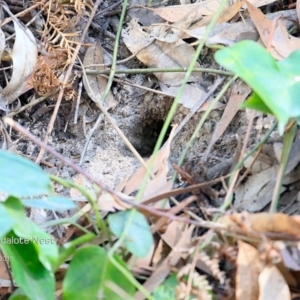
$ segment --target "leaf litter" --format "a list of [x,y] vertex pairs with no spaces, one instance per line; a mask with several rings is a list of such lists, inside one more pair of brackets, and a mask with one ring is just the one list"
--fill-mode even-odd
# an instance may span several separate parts
[[[146,274],[143,286],[150,292],[154,292],[167,283],[169,278],[173,278],[174,299],[187,299],[191,296],[197,299],[212,299],[212,295],[220,299],[232,296],[238,299],[292,299],[291,292],[298,291],[296,271],[300,269],[299,254],[299,217],[281,213],[270,213],[266,211],[271,201],[281,156],[282,142],[279,136],[274,135],[267,145],[271,150],[261,148],[260,153],[253,154],[241,167],[245,176],[234,189],[234,200],[231,213],[222,211],[221,205],[230,182],[225,177],[209,185],[219,190],[221,196],[211,199],[203,187],[207,183],[209,170],[200,164],[196,155],[192,163],[180,166],[185,177],[173,184],[170,174],[172,173],[171,163],[179,157],[174,155],[178,144],[172,129],[166,146],[159,151],[154,162],[151,175],[140,203],[134,201],[146,173],[145,166],[140,167],[129,179],[123,177],[117,192],[129,202],[122,201],[115,195],[102,191],[96,191],[97,203],[102,214],[117,217],[119,212],[126,216],[128,209],[134,207],[147,218],[155,239],[147,257],[136,260],[132,257],[128,260],[138,275]],[[201,39],[208,24],[221,2],[208,0],[192,4],[182,0],[182,5],[164,6],[157,0],[155,8],[136,7],[129,10],[130,19],[122,32],[122,38],[127,48],[144,67],[165,69],[178,68],[186,70],[195,51],[188,38]],[[299,38],[288,34],[289,21],[278,18],[278,13],[267,14],[265,9],[256,9],[274,1],[230,2],[209,37],[206,44],[231,45],[241,40],[259,40],[278,59],[286,58],[290,53],[299,48]],[[36,73],[29,79],[37,64],[43,65],[38,58],[37,45],[30,29],[24,29],[20,22],[13,19],[16,37],[12,55],[13,73],[1,93],[1,107],[8,109],[13,102],[25,92],[24,83],[38,81]],[[207,129],[208,134],[203,147],[194,146],[195,152],[211,161],[220,159],[215,150],[238,118],[240,105],[252,92],[244,82],[236,81],[232,88],[213,110],[218,116],[217,122]],[[177,116],[191,110],[207,93],[211,84],[200,72],[193,72],[179,102],[185,108]],[[299,133],[295,139],[281,190],[282,198],[293,190],[293,198],[297,203],[299,196]],[[154,72],[157,88],[174,99],[186,73]],[[83,75],[83,83],[87,94],[94,103],[100,100],[108,80],[100,75]],[[93,40],[84,55],[83,65],[104,64],[102,44]],[[53,72],[59,79],[58,70],[63,74],[63,68],[58,57],[53,65],[49,64],[42,72]],[[104,107],[109,110],[120,105],[116,100],[119,93],[111,93]],[[217,94],[213,94],[200,108],[194,118],[198,122],[201,116],[199,111],[205,111]],[[90,212],[93,206],[84,202],[77,214],[83,215]],[[237,14],[243,14],[247,6],[250,15],[249,19],[236,22]],[[279,13],[297,21],[295,10]],[[202,67],[203,62],[212,54],[207,50],[209,54],[201,56],[195,67]],[[259,140],[251,137],[248,151]],[[0,38],[0,53],[5,49],[4,38]],[[65,226],[71,236],[76,232],[74,228]],[[72,190],[71,199],[81,195]],[[52,39],[52,48],[47,44],[47,50],[57,47]],[[256,119],[265,119],[264,114],[257,114]],[[143,295],[138,292],[135,299],[144,299]],[[115,230],[115,236],[121,235],[121,228]],[[27,50],[22,52],[16,50],[21,45]],[[73,47],[68,40],[68,49],[73,53]],[[51,80],[58,88],[61,81]],[[142,206],[145,199],[152,203]],[[105,71],[107,67],[101,66],[98,70]],[[213,217],[216,212],[218,217],[217,223]],[[66,45],[59,43],[62,51]],[[101,167],[96,170],[100,177]],[[79,177],[77,184],[84,183]],[[66,11],[64,17],[71,18]],[[149,160],[144,164],[149,168]],[[131,115],[124,112],[125,118]],[[2,29],[0,37],[5,36]],[[178,189],[178,194],[172,195]],[[181,134],[186,133],[183,128]]]

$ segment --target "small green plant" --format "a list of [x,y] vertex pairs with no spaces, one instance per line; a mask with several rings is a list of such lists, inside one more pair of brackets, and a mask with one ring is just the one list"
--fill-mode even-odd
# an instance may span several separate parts
[[296,124],[300,124],[300,68],[299,64],[300,58],[300,50],[295,51],[288,57],[280,61],[276,61],[266,49],[258,43],[251,41],[242,41],[229,48],[225,48],[216,52],[215,58],[218,63],[233,72],[248,84],[253,90],[253,95],[241,106],[244,108],[250,108],[265,113],[274,115],[277,119],[279,132],[281,135],[284,133],[286,125],[290,122],[291,125],[284,135],[283,149],[281,155],[279,172],[277,178],[277,182],[274,191],[270,211],[274,213],[277,209],[277,205],[280,197],[280,191],[285,173],[296,131]]
[[266,49],[258,43],[251,41],[242,41],[229,48],[225,48],[216,52],[215,58],[218,63],[239,76],[242,79],[252,88],[254,92],[252,96],[244,103],[243,107],[255,109],[262,112],[272,114],[277,118],[280,134],[283,134],[285,127],[291,118],[296,120],[300,125],[300,68],[299,64],[300,60],[300,50],[295,51],[287,58],[277,62]]
[[[12,276],[18,287],[10,299],[15,299],[50,300],[55,299],[55,273],[64,262],[69,261],[69,267],[63,280],[62,291],[63,299],[121,299],[125,294],[127,299],[132,299],[139,284],[129,272],[125,263],[121,258],[113,252],[107,250],[103,244],[98,246],[90,244],[96,237],[100,237],[103,231],[94,224],[95,232],[87,232],[81,236],[59,247],[54,238],[38,226],[27,217],[23,206],[34,207],[56,210],[66,210],[74,208],[75,204],[71,200],[56,196],[51,187],[51,178],[41,168],[30,161],[19,156],[0,150],[0,191],[9,195],[4,202],[0,203],[0,248],[12,268]],[[146,256],[152,246],[153,240],[149,226],[144,216],[136,211],[133,215],[124,243],[125,249],[137,256]],[[122,233],[123,226],[128,222],[129,211],[122,211],[109,216],[108,224],[112,231],[107,231],[111,238],[113,232],[118,238]],[[77,187],[90,201],[95,201],[83,187]],[[68,187],[75,185],[73,183],[62,180],[56,180]],[[64,222],[75,224],[76,220],[69,219]],[[100,223],[106,227],[107,222],[102,219]]]

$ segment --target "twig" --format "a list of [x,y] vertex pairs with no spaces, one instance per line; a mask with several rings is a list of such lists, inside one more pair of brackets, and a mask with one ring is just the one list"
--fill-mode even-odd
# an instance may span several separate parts
[[215,91],[220,85],[224,80],[226,78],[218,78],[214,83],[212,87],[210,87],[209,91],[202,97],[204,98],[199,99],[198,103],[197,103],[185,117],[178,126],[175,131],[174,136],[175,137],[186,124],[192,117],[194,114],[198,112],[198,111],[204,104]]
[[[41,9],[30,21],[25,24],[25,27],[29,27],[37,18],[38,17],[40,16],[38,15],[41,15],[43,11],[43,9]],[[16,33],[15,33],[11,35],[5,39],[6,42],[11,39],[15,37],[16,35]]]
[[[162,92],[161,91],[150,88],[136,84],[135,84],[130,81],[126,79],[118,79],[114,78],[114,81],[124,85],[128,85],[131,86],[147,91],[161,95],[170,97],[174,97],[175,96]],[[102,76],[106,78],[108,78],[109,77],[103,74],[100,74],[100,76]]]
[[77,101],[76,102],[76,106],[74,118],[74,122],[75,126],[77,124],[78,116],[79,107],[82,91],[82,79],[79,84],[78,93]]
[[122,200],[123,197],[131,199],[127,196],[120,193],[116,192],[100,181],[94,178],[80,167],[76,165],[76,164],[66,157],[57,152],[51,147],[49,146],[44,142],[40,140],[23,127],[17,122],[10,118],[4,118],[4,122],[10,126],[15,130],[19,132],[30,139],[31,140],[37,145],[44,149],[55,157],[59,159],[61,161],[66,165],[70,167],[77,172],[81,174],[93,183],[95,184],[101,189],[111,194],[112,194]]
[[[206,119],[213,108],[227,90],[232,83],[236,80],[237,76],[234,76],[225,84],[217,96],[211,103],[208,108],[204,113],[201,118],[194,131],[192,136],[185,147],[185,148],[182,152],[182,153],[178,162],[178,166],[181,166],[183,162],[187,152],[190,148],[196,138]],[[176,172],[173,177],[174,181],[176,177]]]
[[246,178],[251,171],[252,166],[253,166],[262,150],[262,146],[261,146],[256,153],[250,165],[247,169],[239,179],[235,186],[235,189],[240,185],[242,181]]
[[123,199],[122,201],[135,207],[143,211],[146,211],[154,215],[162,217],[167,218],[170,220],[175,221],[182,222],[195,225],[195,226],[200,227],[208,228],[218,230],[225,230],[227,229],[226,225],[224,225],[220,223],[209,221],[201,220],[197,221],[188,219],[189,218],[179,217],[177,216],[168,212],[164,212],[160,210],[158,210],[150,206],[139,203],[133,202],[135,201]]
[[[155,41],[154,37],[148,44],[144,46],[140,49],[128,57],[122,60],[116,61],[116,64],[121,64],[126,62],[136,57],[136,55],[149,46]],[[106,67],[110,67],[111,65],[111,63],[105,63],[103,64],[93,64],[85,66],[85,68],[96,67],[101,67],[105,66]]]
[[[47,144],[49,136],[51,135],[57,115],[63,96],[65,87],[67,84],[70,76],[73,69],[74,64],[79,51],[84,40],[85,36],[87,32],[98,7],[102,2],[102,0],[97,0],[94,6],[89,18],[83,31],[79,42],[76,46],[75,50],[74,51],[74,55],[72,55],[71,62],[66,72],[63,82],[62,86],[60,87],[60,91],[57,100],[55,108],[50,120],[47,130],[46,137],[45,135],[44,143]],[[36,160],[36,164],[40,162],[44,154],[46,148],[44,147],[42,148],[41,148],[40,152]]]
[[[44,5],[47,1],[48,0],[43,0],[39,2],[22,11],[21,12],[16,14],[17,15],[14,15],[16,18],[21,17],[25,15],[31,11],[32,10],[41,5]],[[12,18],[10,17],[4,20],[0,26],[1,27],[12,21]]]
[[118,2],[110,6],[103,10],[99,11],[96,15],[96,16],[100,15],[104,16],[112,10],[117,7],[122,3],[122,1],[118,1]]
[[[232,202],[233,196],[233,192],[235,185],[236,181],[237,181],[240,170],[241,169],[236,169],[230,179],[229,187],[225,198],[224,200],[224,204],[221,206],[223,207],[225,203],[226,203],[228,207]],[[253,110],[251,114],[247,130],[243,145],[240,156],[239,160],[240,162],[243,158],[247,146],[248,140],[250,136],[252,126],[254,117],[255,115],[255,111]]]
[[[246,156],[237,163],[233,171],[232,175],[233,177],[235,173],[234,172],[240,169],[246,160],[256,151],[265,143],[271,134],[275,129],[277,125],[277,121],[276,123],[275,121],[268,131],[261,141],[257,144],[248,152]],[[232,196],[228,198],[228,201],[224,201],[220,209],[223,211],[231,204],[232,200]]]
[[13,111],[6,116],[6,117],[11,118],[16,115],[33,106],[45,100],[53,95],[57,92],[58,92],[58,89],[55,90],[45,96],[39,98],[23,106],[18,110],[17,111]]
[[103,119],[103,115],[100,113],[95,123],[89,133],[86,137],[86,139],[81,155],[80,159],[79,166],[81,166],[83,162],[85,154],[87,150],[90,140],[94,133],[97,129],[99,127],[100,123]]

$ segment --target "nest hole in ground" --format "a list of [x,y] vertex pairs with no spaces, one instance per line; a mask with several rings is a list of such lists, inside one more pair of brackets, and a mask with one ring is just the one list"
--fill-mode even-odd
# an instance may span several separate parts
[[[148,157],[152,155],[154,149],[162,129],[165,121],[161,119],[158,120],[156,119],[149,121],[149,120],[145,123],[139,125],[141,125],[140,129],[139,146],[136,146],[136,149],[142,157]],[[163,144],[167,140],[171,131],[172,127],[170,125],[167,130],[167,132],[163,140]]]

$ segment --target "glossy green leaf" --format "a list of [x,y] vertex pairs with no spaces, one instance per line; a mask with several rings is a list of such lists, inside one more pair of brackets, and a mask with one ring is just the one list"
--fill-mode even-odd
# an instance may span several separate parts
[[0,191],[19,197],[37,196],[43,194],[51,194],[51,186],[49,177],[47,175],[40,167],[29,160],[17,155],[1,150],[0,151]]
[[[124,294],[126,295],[133,296],[135,291],[134,287],[129,281],[109,260],[106,250],[97,246],[87,246],[89,247],[82,248],[78,250],[70,264],[63,282],[63,300],[101,299],[118,300],[123,299]],[[117,259],[125,269],[126,268],[125,264],[119,259]],[[117,289],[124,291],[122,295],[118,294]],[[131,299],[131,297],[127,297],[124,299]],[[118,288],[114,288],[115,285]]]
[[[108,216],[108,223],[110,228],[114,235],[120,237],[124,230],[124,229],[128,222],[130,222],[129,230],[128,231],[124,242],[126,249],[136,256],[141,257],[145,257],[149,252],[153,244],[153,237],[151,232],[150,227],[144,215],[139,212],[135,210],[127,210],[112,214]],[[134,214],[131,220],[132,213]]]
[[259,96],[254,92],[253,93],[241,106],[241,108],[247,108],[256,110],[262,112],[262,113],[273,114],[271,110],[270,110]]
[[15,222],[14,221],[14,220],[9,214],[5,208],[2,204],[1,202],[0,204],[0,238],[4,236],[6,234],[12,229]]
[[69,199],[63,197],[55,196],[50,196],[45,198],[37,199],[27,199],[21,200],[22,204],[27,207],[31,207],[35,208],[46,209],[57,211],[63,211],[73,209],[77,207],[75,203]]
[[166,279],[163,284],[162,284],[156,288],[153,294],[154,299],[157,300],[171,300],[176,299],[176,287],[179,284],[175,274],[173,274]]
[[44,231],[28,218],[27,218],[23,207],[20,201],[13,197],[9,197],[3,204],[9,215],[14,221],[13,229],[16,235],[22,238],[30,241],[34,247],[38,255],[40,261],[44,266],[47,270],[52,270],[52,266],[55,266],[58,259],[58,248],[55,241],[53,237]]
[[216,52],[215,57],[216,61],[220,64],[236,74],[246,82],[265,103],[265,104],[272,112],[278,120],[279,126],[279,132],[283,134],[285,126],[290,118],[296,118],[300,116],[300,103],[299,99],[300,95],[300,70],[299,63],[300,51],[293,52],[287,59],[278,62],[270,55],[264,47],[253,41],[242,41],[229,48],[225,48]]
[[30,298],[26,296],[26,294],[21,290],[23,289],[18,288],[18,290],[17,288],[11,296],[10,296],[9,300],[30,300]]
[[45,268],[40,261],[33,243],[20,238],[12,231],[2,238],[0,245],[1,249],[10,262],[12,270],[12,274],[14,279],[22,289],[27,296],[32,300],[55,300],[55,278],[53,273]]

